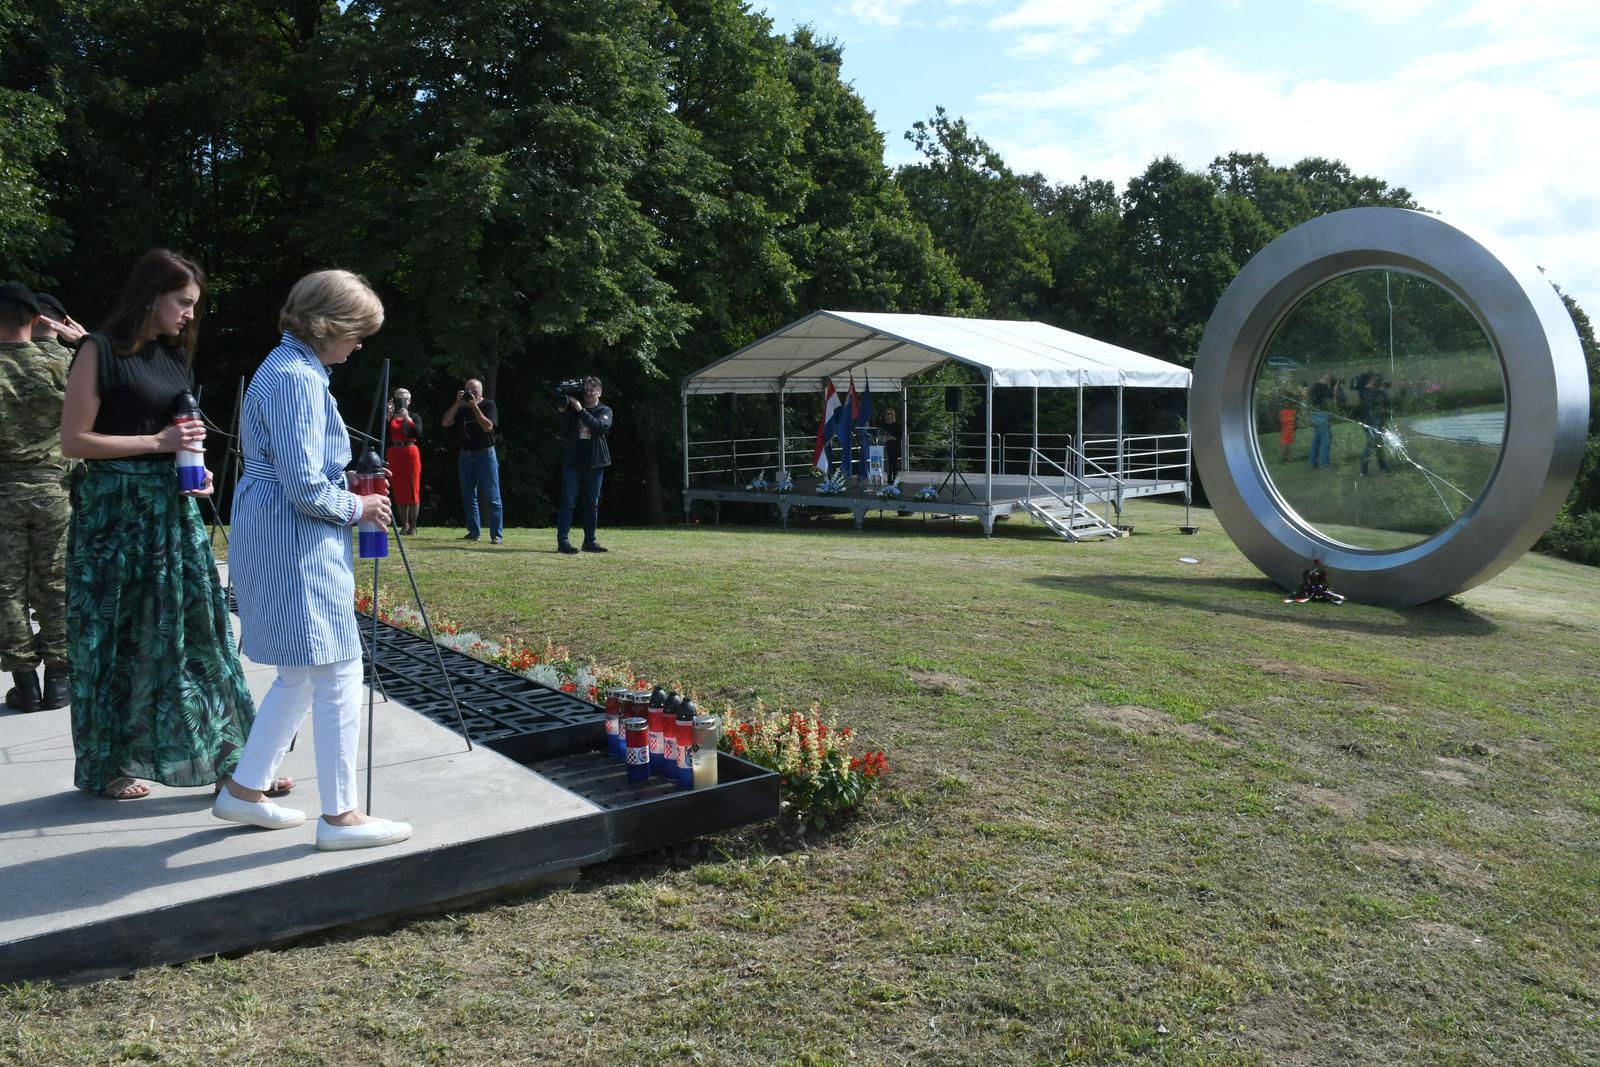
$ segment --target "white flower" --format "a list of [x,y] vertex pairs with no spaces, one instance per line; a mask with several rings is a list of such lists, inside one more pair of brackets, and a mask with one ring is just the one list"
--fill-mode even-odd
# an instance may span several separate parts
[[465,631],[454,634],[439,634],[436,642],[449,649],[465,653],[476,643],[482,640],[481,636],[475,632]]
[[540,663],[533,666],[522,672],[522,676],[536,683],[552,688],[559,688],[562,682],[561,674],[554,666]]

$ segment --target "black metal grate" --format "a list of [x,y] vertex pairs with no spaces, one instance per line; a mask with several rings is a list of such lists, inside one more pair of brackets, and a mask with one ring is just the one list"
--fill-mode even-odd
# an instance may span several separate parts
[[705,830],[693,828],[699,803],[723,803],[730,794],[743,792],[744,784],[765,781],[775,785],[776,773],[723,752],[718,754],[718,785],[702,790],[682,790],[674,780],[654,776],[637,784],[627,781],[625,764],[601,750],[590,750],[531,761],[528,766],[557,785],[590,801],[603,809],[610,810],[632,807],[650,802],[665,802],[675,809],[681,808],[683,817],[689,821],[684,837],[694,836]]
[[685,795],[675,781],[653,776],[644,782],[633,784],[627,781],[625,764],[603,751],[592,750],[541,760],[531,765],[533,769],[556,784],[591,801],[600,807],[608,809],[644,801]]
[[[604,710],[572,694],[537,683],[508,670],[434,644],[426,638],[381,622],[377,628],[376,666],[382,692],[449,729],[460,733],[450,689],[438,669],[441,656],[471,739],[519,760],[586,749],[604,740]],[[372,638],[371,617],[357,614],[364,645]]]

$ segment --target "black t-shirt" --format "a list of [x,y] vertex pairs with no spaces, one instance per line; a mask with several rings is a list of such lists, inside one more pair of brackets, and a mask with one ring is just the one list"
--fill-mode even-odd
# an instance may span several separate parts
[[[96,334],[99,407],[92,429],[97,433],[120,436],[137,436],[157,433],[170,423],[179,392],[195,388],[193,374],[182,349],[170,347],[156,339],[135,353],[124,355],[115,353],[108,338],[102,334]],[[173,464],[173,452],[126,457],[136,462]]]
[[489,420],[493,427],[488,433],[483,430],[471,408],[464,401],[457,409],[456,422],[460,430],[460,448],[472,451],[483,451],[493,446],[493,432],[499,428],[499,421],[495,402],[485,399],[479,401],[478,408],[485,418]]

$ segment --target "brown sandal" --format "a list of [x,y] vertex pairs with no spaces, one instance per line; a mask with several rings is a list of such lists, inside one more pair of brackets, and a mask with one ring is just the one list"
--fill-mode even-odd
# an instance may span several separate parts
[[[263,791],[264,796],[270,798],[279,798],[288,795],[294,789],[294,783],[292,779],[287,777],[278,777],[271,789]],[[220,795],[224,783],[220,781],[214,785],[214,796]]]
[[100,792],[100,796],[119,801],[140,799],[150,795],[151,790],[150,786],[129,776],[120,776],[112,781]]

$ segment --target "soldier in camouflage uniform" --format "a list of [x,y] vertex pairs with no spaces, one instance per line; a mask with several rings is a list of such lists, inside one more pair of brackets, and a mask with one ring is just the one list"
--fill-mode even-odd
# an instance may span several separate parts
[[[35,296],[19,282],[0,284],[0,512],[6,519],[0,526],[0,670],[11,672],[16,686],[7,693],[6,706],[21,712],[64,707],[70,698],[65,625],[65,576],[66,532],[70,517],[67,484],[68,464],[60,452],[59,429],[70,358],[43,350],[30,339],[40,311]],[[45,663],[45,685],[41,693],[36,667],[41,660]],[[36,639],[28,620],[30,606],[40,623]]]

